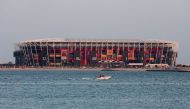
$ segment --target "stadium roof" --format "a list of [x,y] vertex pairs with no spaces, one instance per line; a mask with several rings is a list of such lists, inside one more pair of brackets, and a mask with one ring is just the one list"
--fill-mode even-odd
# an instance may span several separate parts
[[59,42],[57,43],[62,42],[117,42],[124,43],[122,42],[126,43],[124,42],[137,43],[166,43],[171,44],[174,51],[177,51],[179,47],[179,44],[178,43],[174,41],[160,40],[155,39],[151,40],[135,39],[80,39],[64,38],[44,38],[46,39],[42,39],[30,40],[22,41],[16,44],[17,45],[27,44],[34,43],[42,43],[55,42]]
[[140,43],[138,42],[149,43],[178,43],[173,41],[159,40],[156,39],[150,40],[134,39],[78,39],[64,38],[66,39],[62,38],[45,38],[47,39],[42,39],[30,40],[22,41],[18,43],[24,43],[39,42],[136,42]]

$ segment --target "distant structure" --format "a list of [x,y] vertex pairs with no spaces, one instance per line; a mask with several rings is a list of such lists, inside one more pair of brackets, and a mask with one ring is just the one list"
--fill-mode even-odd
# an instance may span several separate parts
[[51,66],[82,67],[82,66],[89,67],[119,67],[138,66],[155,65],[159,65],[166,64],[170,66],[174,66],[176,62],[178,46],[176,42],[160,40],[140,40],[134,39],[136,40],[126,39],[41,39],[37,40],[33,40],[23,41],[16,44],[16,49],[14,52],[15,61],[15,65],[20,66]]

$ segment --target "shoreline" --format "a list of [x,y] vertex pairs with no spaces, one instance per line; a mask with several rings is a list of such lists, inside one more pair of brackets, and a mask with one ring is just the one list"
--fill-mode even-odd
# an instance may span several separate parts
[[72,68],[66,67],[33,67],[35,68],[29,67],[22,68],[20,67],[18,68],[12,67],[8,68],[0,68],[0,71],[98,71],[105,72],[120,71],[124,71],[129,72],[127,71],[134,72],[152,72],[150,71],[155,72],[190,72],[190,69],[156,69],[140,68],[107,68],[109,69],[103,68],[87,68],[89,67],[82,68],[78,68],[70,67]]
[[0,68],[0,71],[145,71],[148,69],[142,68],[137,68],[139,69],[135,68],[112,68],[108,69],[102,68],[66,68],[62,67],[64,68],[60,67],[62,68],[48,67],[44,67],[46,68]]

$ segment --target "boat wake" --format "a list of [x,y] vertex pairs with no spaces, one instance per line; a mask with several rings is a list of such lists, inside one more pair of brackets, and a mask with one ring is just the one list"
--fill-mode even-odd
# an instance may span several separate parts
[[93,80],[93,78],[83,77],[82,80]]

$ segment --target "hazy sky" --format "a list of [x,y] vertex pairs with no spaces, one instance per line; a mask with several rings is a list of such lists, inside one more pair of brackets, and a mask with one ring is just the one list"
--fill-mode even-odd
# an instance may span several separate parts
[[14,61],[13,54],[14,48],[14,44],[19,41],[31,39],[48,38],[117,38],[129,38],[152,39],[158,39],[171,40],[179,42],[180,46],[179,50],[178,63],[182,63],[185,64],[190,63],[190,0],[0,0],[0,62],[5,62],[9,60]]

